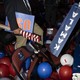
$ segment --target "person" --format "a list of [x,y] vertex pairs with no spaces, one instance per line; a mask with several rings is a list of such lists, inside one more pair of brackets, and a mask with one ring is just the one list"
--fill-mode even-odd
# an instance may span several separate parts
[[[20,12],[20,13],[32,15],[31,12],[31,8],[28,0],[4,0],[3,3],[4,1],[5,13],[8,19],[10,25],[11,31],[13,31],[14,34],[20,34],[20,31],[23,29],[19,28],[18,22],[17,24],[15,12]],[[21,46],[26,45],[26,42],[27,38],[24,38],[23,34],[22,36],[17,36],[17,43],[16,44],[17,48]],[[34,28],[33,32],[39,35],[41,35],[42,39],[43,37],[43,32],[39,25],[35,23],[34,26]],[[43,40],[39,43],[42,44],[43,44]]]
[[19,31],[20,29],[17,23],[16,19],[15,12],[20,12],[28,14],[31,14],[31,11],[26,7],[25,6],[23,2],[25,0],[4,0],[5,12],[5,13],[8,18],[11,30],[16,34],[19,34]]

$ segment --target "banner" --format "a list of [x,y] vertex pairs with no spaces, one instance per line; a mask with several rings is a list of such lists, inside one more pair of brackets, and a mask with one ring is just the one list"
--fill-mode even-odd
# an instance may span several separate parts
[[[30,15],[22,13],[17,12],[15,13],[17,22],[19,27],[23,30],[31,33],[33,32],[34,22],[34,18],[36,18],[32,15]],[[7,18],[6,16],[6,20],[5,25],[8,26],[9,26],[9,23]]]
[[58,57],[63,48],[67,41],[74,28],[78,21],[80,17],[80,8],[76,2],[74,5],[73,4],[69,12],[62,23],[58,31],[55,36],[50,45],[50,49],[51,53],[57,57]]

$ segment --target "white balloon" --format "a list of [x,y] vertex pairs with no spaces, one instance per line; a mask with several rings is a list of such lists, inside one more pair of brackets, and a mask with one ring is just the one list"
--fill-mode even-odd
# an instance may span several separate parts
[[80,73],[73,73],[72,80],[80,80]]
[[67,65],[72,66],[74,61],[73,57],[69,54],[65,54],[61,56],[60,61],[61,65]]

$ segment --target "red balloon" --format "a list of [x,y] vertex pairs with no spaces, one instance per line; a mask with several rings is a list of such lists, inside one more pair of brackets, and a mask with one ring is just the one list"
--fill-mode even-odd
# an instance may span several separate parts
[[9,71],[12,76],[16,76],[16,72],[13,67],[12,65],[10,66],[9,67]]
[[71,80],[72,76],[72,68],[70,66],[66,65],[64,66],[62,66],[59,71],[59,76],[60,80]]
[[10,59],[8,57],[4,57],[0,59],[0,64],[3,63],[1,64],[6,64],[8,66],[12,65],[11,64]]
[[9,75],[9,70],[8,66],[4,64],[0,64],[0,77],[8,77]]

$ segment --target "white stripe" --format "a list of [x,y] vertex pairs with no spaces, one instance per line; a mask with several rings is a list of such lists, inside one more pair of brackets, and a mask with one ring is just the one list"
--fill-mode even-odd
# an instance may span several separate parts
[[[25,2],[25,0],[23,0],[24,3],[26,8],[27,8],[27,5],[29,7],[29,10],[31,11],[31,7],[28,0],[26,0],[26,2]],[[26,3],[27,3],[27,4]]]
[[23,31],[23,35],[25,38],[25,31]]
[[26,0],[28,6],[31,12],[31,7],[29,2],[30,1]]
[[22,30],[20,30],[20,34],[22,34]]
[[39,38],[40,40],[39,36],[36,36],[37,43],[38,42],[40,41]]

